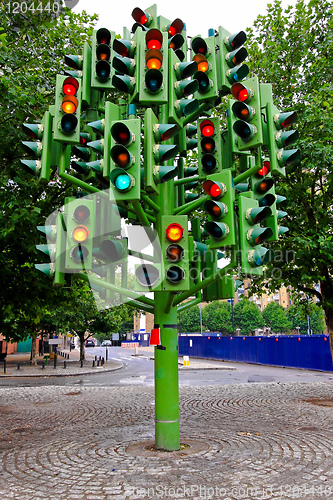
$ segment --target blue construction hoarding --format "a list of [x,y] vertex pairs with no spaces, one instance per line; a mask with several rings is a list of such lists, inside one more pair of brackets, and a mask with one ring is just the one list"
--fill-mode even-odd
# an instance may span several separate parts
[[324,335],[302,336],[295,336],[249,337],[250,336],[241,337],[203,336],[179,335],[179,354],[193,357],[270,365],[326,371],[333,371],[333,367],[329,344],[329,338]]

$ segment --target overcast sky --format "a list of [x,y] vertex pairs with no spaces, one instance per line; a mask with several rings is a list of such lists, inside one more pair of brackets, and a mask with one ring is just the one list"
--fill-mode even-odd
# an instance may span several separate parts
[[[265,15],[268,3],[274,3],[267,0],[235,0],[227,2],[219,0],[207,0],[200,2],[196,1],[194,2],[174,0],[169,0],[166,2],[156,2],[157,6],[157,15],[162,16],[172,21],[176,18],[180,18],[186,25],[188,36],[195,36],[199,34],[203,37],[207,37],[209,28],[217,29],[220,25],[232,33],[245,29],[253,25],[253,22],[259,14]],[[124,26],[131,30],[131,28],[134,22],[131,15],[132,11],[135,7],[139,7],[144,10],[154,3],[140,3],[130,0],[110,0],[79,0],[78,5],[74,9],[75,13],[84,10],[91,14],[95,13],[99,14],[98,28],[103,27],[122,35]],[[294,5],[297,0],[282,0],[282,4],[284,8],[289,5]]]

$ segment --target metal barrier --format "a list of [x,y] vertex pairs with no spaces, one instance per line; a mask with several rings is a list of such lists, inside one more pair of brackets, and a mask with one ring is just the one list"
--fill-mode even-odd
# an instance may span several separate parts
[[184,356],[250,363],[325,371],[333,371],[333,365],[331,356],[328,336],[323,335],[305,336],[291,336],[253,337],[245,336],[234,337],[210,336],[206,337],[185,335],[179,335],[179,355]]

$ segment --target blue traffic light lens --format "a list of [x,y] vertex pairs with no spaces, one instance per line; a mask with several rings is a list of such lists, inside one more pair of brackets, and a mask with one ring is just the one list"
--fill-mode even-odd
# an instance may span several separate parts
[[185,274],[183,269],[177,266],[172,266],[167,270],[166,275],[166,277],[169,282],[173,284],[177,284],[181,282],[185,278]]
[[120,174],[115,180],[115,187],[120,191],[125,191],[130,187],[131,183],[131,178],[126,174]]
[[147,72],[145,79],[146,87],[148,91],[153,93],[156,92],[161,89],[163,81],[163,76],[161,72],[161,71],[153,69],[152,69]]
[[89,251],[86,246],[82,245],[79,245],[72,248],[70,255],[72,259],[76,262],[81,262],[88,258],[89,254]]
[[61,122],[61,128],[64,133],[69,134],[73,133],[75,130],[77,126],[78,121],[76,116],[72,114],[67,114],[62,117]]
[[216,159],[213,155],[208,153],[209,154],[205,154],[202,158],[202,167],[205,172],[210,173],[214,171],[217,165],[217,163]]
[[111,70],[110,64],[105,60],[100,60],[96,65],[96,72],[97,78],[101,81],[105,81],[109,79]]

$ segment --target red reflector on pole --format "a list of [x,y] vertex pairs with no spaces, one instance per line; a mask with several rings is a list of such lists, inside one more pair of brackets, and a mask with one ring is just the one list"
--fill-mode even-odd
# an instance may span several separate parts
[[160,330],[159,328],[155,328],[151,330],[149,345],[159,345],[161,344],[160,335]]

